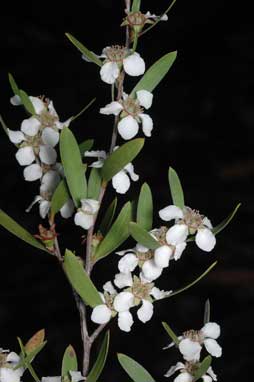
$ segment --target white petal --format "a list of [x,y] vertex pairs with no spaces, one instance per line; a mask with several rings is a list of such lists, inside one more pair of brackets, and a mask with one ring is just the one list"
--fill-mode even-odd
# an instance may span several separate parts
[[205,337],[216,339],[220,336],[220,331],[221,333],[220,327],[217,323],[213,322],[208,322],[202,327],[201,331]]
[[107,156],[106,153],[106,151],[102,150],[92,150],[90,151],[85,151],[84,154],[85,157],[94,157],[96,158],[105,160]]
[[150,295],[151,295],[157,300],[163,299],[164,298],[168,296],[172,293],[172,289],[171,291],[166,291],[158,289],[160,288],[154,287],[153,287],[150,293]]
[[139,104],[145,108],[145,109],[149,109],[151,107],[153,100],[153,94],[150,92],[146,90],[140,90],[135,94],[137,94],[137,98],[139,102]]
[[31,146],[26,146],[21,148],[20,148],[15,155],[18,162],[21,166],[26,166],[31,164],[35,159],[35,157],[33,149]]
[[142,122],[142,129],[146,137],[151,137],[151,132],[153,128],[153,121],[151,117],[149,115],[141,113],[139,116],[141,118]]
[[123,331],[128,332],[131,330],[131,327],[133,324],[134,323],[133,318],[130,312],[128,311],[122,311],[124,312],[119,312],[118,317],[118,324],[119,328]]
[[213,367],[209,367],[207,371],[207,374],[211,376],[214,381],[217,381],[217,376],[214,372],[212,368]]
[[175,246],[174,256],[174,260],[178,261],[176,260],[180,259],[181,256],[183,252],[187,245],[187,243],[185,242],[178,244]]
[[100,113],[106,115],[110,115],[112,114],[116,116],[119,115],[119,114],[123,109],[122,105],[118,102],[114,101],[102,108],[100,108]]
[[200,357],[200,353],[202,348],[200,344],[189,339],[190,338],[186,338],[182,340],[181,340],[179,344],[179,349],[183,356],[186,361],[199,361]]
[[149,251],[149,249],[141,244],[139,243],[137,243],[135,249],[136,247],[136,251],[143,253],[145,253]]
[[85,380],[86,378],[82,376],[81,372],[79,371],[69,371],[69,372],[71,376],[71,382],[78,382],[82,380]]
[[47,107],[48,109],[49,114],[58,119],[59,119],[59,117],[56,111],[52,100],[49,101],[51,102],[49,102]]
[[113,305],[115,310],[118,312],[123,312],[129,310],[130,308],[134,306],[134,297],[132,293],[128,292],[121,292],[115,297]]
[[139,128],[138,123],[131,115],[127,115],[129,116],[122,118],[118,124],[118,131],[121,137],[126,140],[132,139],[138,132]]
[[179,374],[174,380],[174,382],[191,382],[193,381],[193,377],[190,373],[186,372],[183,372]]
[[91,166],[88,167],[97,168],[102,168],[104,164],[104,160],[99,160],[97,161],[96,161],[89,165]]
[[37,115],[41,114],[44,109],[45,111],[45,105],[41,99],[37,97],[30,96],[29,98],[32,103],[35,110],[35,112]]
[[12,143],[17,144],[18,144],[25,140],[25,138],[24,134],[21,131],[17,130],[19,131],[15,131],[8,129],[7,128],[9,138]]
[[94,219],[93,215],[89,215],[84,213],[85,212],[79,211],[75,214],[74,219],[74,221],[76,225],[80,226],[84,229],[87,230],[92,227],[94,220]]
[[131,272],[135,269],[138,264],[138,259],[136,255],[131,253],[128,253],[122,257],[118,264],[118,268],[121,273],[125,273],[126,274]]
[[212,378],[211,377],[207,375],[203,375],[202,378],[204,382],[212,382]]
[[50,127],[47,127],[43,129],[42,136],[41,135],[43,143],[52,147],[54,147],[58,144],[59,140],[59,132],[54,130],[54,129]]
[[48,145],[40,145],[40,147],[39,156],[42,162],[46,164],[50,165],[55,163],[57,158],[57,154],[54,148]]
[[50,209],[50,202],[46,200],[42,200],[40,203],[39,207],[39,211],[40,215],[43,219],[46,218],[47,215]]
[[206,228],[200,228],[197,233],[195,237],[195,241],[198,247],[203,250],[207,252],[211,252],[214,247],[216,243],[216,239],[215,236],[210,229]]
[[81,200],[82,210],[90,214],[94,214],[98,212],[100,205],[99,201],[89,198],[85,199],[83,199]]
[[115,189],[117,193],[124,194],[127,192],[130,186],[130,180],[127,174],[122,170],[112,177],[112,183],[114,189]]
[[126,287],[134,285],[133,284],[133,282],[131,273],[119,273],[115,275],[114,283],[117,287],[121,289]]
[[42,169],[40,165],[38,164],[32,164],[24,168],[23,174],[26,181],[34,181],[40,179],[42,176]]
[[126,73],[131,76],[138,76],[144,74],[145,70],[145,63],[144,61],[137,52],[136,52],[126,57],[123,61],[123,66]]
[[73,215],[74,211],[74,204],[72,200],[70,199],[61,207],[60,212],[61,216],[66,219],[70,218]]
[[41,201],[44,200],[40,195],[37,195],[32,202],[25,211],[28,212],[30,212],[32,208],[36,203]]
[[182,219],[184,215],[182,209],[174,205],[170,205],[160,210],[159,213],[160,218],[165,221],[169,221],[175,219]]
[[20,358],[17,353],[13,352],[11,352],[7,355],[6,360],[8,362],[14,364],[18,364],[20,360]]
[[93,310],[91,316],[91,320],[96,323],[99,324],[104,324],[110,321],[111,317],[111,310],[104,304],[100,304],[102,305],[97,305]]
[[133,181],[137,181],[139,179],[139,175],[137,175],[134,171],[134,167],[132,163],[127,164],[124,168],[124,170],[128,173],[130,177]]
[[212,339],[208,338],[210,339],[205,339],[204,342],[205,347],[209,354],[210,353],[212,356],[217,357],[221,357],[222,353],[222,349],[220,345],[218,344],[216,340]]
[[211,223],[210,219],[209,219],[206,217],[204,217],[202,222],[207,228],[212,229],[213,227]]
[[188,226],[184,224],[176,224],[169,229],[166,234],[166,239],[169,245],[170,244],[177,245],[185,241],[188,235]]
[[117,292],[113,285],[111,281],[106,282],[103,286],[103,289],[104,291],[109,293],[111,295],[117,294]]
[[20,379],[23,373],[23,368],[22,371],[20,369],[14,370],[10,368],[8,368],[2,367],[4,368],[0,368],[0,374],[1,382],[20,382]]
[[185,366],[182,362],[178,362],[178,363],[170,368],[164,376],[167,377],[169,377],[173,375],[177,370],[184,369],[185,367]]
[[25,134],[29,136],[33,136],[37,135],[38,132],[40,128],[41,124],[38,119],[34,117],[30,117],[30,118],[23,120],[22,124],[21,125],[21,131]]
[[156,266],[152,258],[149,260],[145,261],[142,267],[142,271],[143,275],[147,280],[152,281],[156,279],[160,276],[162,272],[162,268]]
[[17,106],[22,105],[22,103],[21,99],[19,95],[14,95],[14,96],[10,98],[10,102],[13,106]]
[[48,170],[43,176],[41,182],[42,186],[44,186],[44,191],[54,191],[60,181],[60,177],[57,171],[52,170]]
[[144,323],[148,322],[152,317],[153,313],[153,304],[149,301],[143,299],[141,308],[138,309],[137,314],[138,317],[140,321],[141,321]]
[[118,77],[120,72],[117,63],[113,62],[107,62],[101,67],[100,74],[102,81],[103,81],[108,84],[113,84]]
[[61,382],[62,379],[61,376],[51,376],[49,377],[42,377],[42,378],[41,382]]
[[172,248],[166,245],[163,245],[155,250],[154,255],[154,262],[156,266],[161,268],[165,268],[169,266],[169,262],[173,254],[173,252]]
[[115,252],[117,255],[122,256],[123,256],[128,253],[134,253],[136,252],[132,249],[126,249],[128,250],[124,250]]

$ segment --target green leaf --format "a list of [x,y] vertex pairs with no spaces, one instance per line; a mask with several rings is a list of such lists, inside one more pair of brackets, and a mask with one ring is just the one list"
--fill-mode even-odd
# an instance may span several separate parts
[[101,180],[100,169],[96,168],[92,168],[90,174],[88,182],[88,189],[87,194],[88,198],[92,198],[93,199],[98,200],[100,192],[101,186]]
[[215,235],[222,231],[225,227],[229,224],[236,214],[238,210],[241,205],[241,203],[239,203],[228,217],[225,219],[218,225],[213,228],[212,231]]
[[134,382],[155,382],[153,378],[146,369],[133,359],[129,357],[124,354],[118,354],[117,356],[120,363],[123,368],[130,377]]
[[176,59],[177,53],[176,51],[167,54],[162,57],[151,66],[145,73],[141,79],[137,84],[132,91],[130,97],[134,97],[136,92],[140,90],[146,90],[152,92],[161,81],[163,78],[167,73]]
[[28,340],[28,341],[25,345],[25,350],[27,354],[32,352],[36,349],[44,342],[45,336],[45,330],[43,329],[38,331]]
[[103,63],[102,62],[94,53],[86,48],[82,43],[78,41],[75,37],[68,33],[64,33],[67,37],[78,50],[91,61],[101,67]]
[[65,272],[72,286],[86,304],[93,308],[98,305],[102,304],[102,301],[98,292],[92,281],[89,277],[85,271],[83,267],[82,260],[80,259],[67,249],[66,249],[63,266]]
[[131,219],[131,203],[127,202],[123,207],[117,218],[106,235],[97,248],[94,257],[94,262],[106,256],[112,252],[122,244],[129,236],[129,223]]
[[70,380],[69,377],[69,372],[72,371],[76,371],[78,370],[78,366],[77,357],[74,349],[71,344],[66,349],[63,357],[62,364],[61,374],[63,381],[68,380],[66,381]]
[[183,191],[180,180],[175,170],[171,167],[169,167],[168,175],[170,188],[172,198],[173,202],[174,205],[182,209],[183,209],[184,205],[184,196]]
[[209,322],[210,322],[210,303],[209,299],[207,299],[205,304],[204,315],[204,325]]
[[92,148],[94,143],[94,139],[87,139],[87,140],[81,143],[80,142],[79,149],[82,158],[86,151],[92,150],[90,149]]
[[109,229],[113,220],[115,213],[115,212],[117,205],[117,198],[115,198],[111,203],[108,208],[100,224],[99,229],[103,236],[105,236]]
[[137,223],[143,228],[148,231],[152,229],[153,221],[153,200],[151,190],[148,184],[144,183],[141,188],[141,189],[138,201],[137,212]]
[[24,346],[21,339],[18,337],[17,337],[21,350],[21,359],[24,363],[24,365],[29,371],[31,375],[36,382],[40,382],[40,378],[38,377],[31,364],[28,357],[26,357],[25,347]]
[[177,290],[174,292],[163,298],[169,298],[181,293],[190,288],[200,281],[202,279],[216,266],[217,262],[216,260],[211,266],[196,279],[192,282],[186,286]]
[[144,139],[138,138],[128,142],[124,144],[116,150],[106,159],[102,168],[102,176],[105,181],[109,181],[116,174],[121,170],[136,157],[143,147],[144,143]]
[[25,354],[25,356],[20,358],[22,359],[20,361],[15,367],[15,370],[21,367],[27,367],[27,364],[31,364],[35,357],[40,353],[47,343],[47,341],[44,341],[34,349],[32,351],[28,352],[24,346]]
[[[0,122],[2,127],[8,138],[9,138],[9,135],[8,128],[1,115],[0,116]],[[18,147],[18,145],[14,145],[17,147]]]
[[139,243],[148,248],[154,250],[160,247],[161,245],[157,240],[152,237],[150,233],[149,233],[135,222],[130,222],[129,227],[130,233],[133,238]]
[[38,241],[27,231],[21,226],[17,223],[9,216],[4,212],[5,211],[0,210],[0,225],[1,225],[7,230],[19,238],[32,246],[49,253],[43,244],[42,244]]
[[20,95],[20,91],[15,80],[14,79],[14,78],[11,73],[8,73],[9,82],[11,87],[14,94],[15,95]]
[[172,340],[176,345],[177,346],[179,345],[180,341],[178,338],[178,337],[166,322],[162,322],[162,324],[164,328]]
[[69,128],[64,127],[61,133],[60,138],[60,150],[61,158],[68,187],[72,196],[73,202],[77,208],[80,204],[80,200],[86,198],[87,192],[87,185],[85,180],[83,163],[81,159],[80,150],[76,140],[73,134]]
[[21,90],[19,91],[19,95],[21,99],[22,103],[27,111],[29,113],[33,115],[36,114],[35,111],[34,107],[29,97],[25,91]]
[[132,12],[138,12],[140,9],[141,4],[141,0],[133,0],[131,11]]
[[109,346],[110,333],[107,331],[104,337],[103,343],[102,344],[97,358],[91,370],[86,379],[86,382],[97,382],[97,381],[100,376],[102,372],[107,358]]
[[194,374],[194,381],[196,381],[200,379],[203,375],[205,375],[212,362],[212,358],[209,354],[208,356],[204,358],[204,359],[200,364],[199,368],[198,369]]
[[58,213],[63,206],[71,197],[69,193],[67,185],[64,179],[58,184],[58,185],[53,194],[51,201],[51,219],[53,219],[56,214],[57,213]]

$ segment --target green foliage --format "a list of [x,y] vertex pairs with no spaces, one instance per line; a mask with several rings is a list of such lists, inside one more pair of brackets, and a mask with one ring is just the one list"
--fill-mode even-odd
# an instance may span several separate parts
[[99,230],[104,237],[108,231],[109,230],[114,217],[117,205],[117,197],[115,197],[113,201],[111,203],[106,211],[105,215],[104,215],[99,227]]
[[58,213],[63,206],[71,197],[70,193],[69,193],[67,185],[65,180],[63,179],[58,185],[53,194],[51,201],[51,219],[53,219],[56,214],[57,213]]
[[124,354],[118,354],[118,360],[123,368],[130,377],[134,382],[155,382],[153,378],[146,369],[142,366],[136,361],[130,357],[129,357]]
[[25,91],[21,90],[19,91],[19,95],[21,99],[21,101],[28,113],[32,114],[32,115],[36,114],[35,111],[34,107],[29,97]]
[[183,191],[180,180],[175,170],[171,167],[169,167],[168,176],[171,194],[171,195],[173,202],[174,205],[182,209],[183,209],[184,205],[184,196]]
[[78,366],[77,357],[74,349],[72,345],[69,345],[66,349],[63,358],[62,363],[62,367],[61,371],[62,381],[65,382],[70,381],[69,372],[72,371],[76,371],[78,370]]
[[153,199],[151,190],[148,184],[144,183],[141,188],[141,189],[138,201],[137,210],[137,223],[143,228],[148,231],[152,229],[153,223]]
[[97,168],[92,168],[90,174],[88,181],[88,187],[87,194],[88,198],[92,198],[93,199],[98,200],[100,192],[101,186],[101,174],[100,176],[101,170]]
[[138,12],[140,9],[141,4],[141,0],[133,0],[131,11],[132,12]]
[[110,336],[110,332],[108,330],[105,335],[97,358],[92,368],[87,377],[86,382],[97,382],[97,381],[101,374],[103,370],[107,357],[108,353]]
[[174,332],[171,328],[166,322],[162,322],[162,324],[164,328],[172,340],[175,344],[177,346],[178,346],[180,342],[177,335]]
[[239,203],[228,217],[222,221],[219,225],[215,226],[212,230],[212,232],[216,235],[224,229],[229,224],[236,214],[241,205],[241,203]]
[[102,66],[102,61],[91,51],[85,47],[82,43],[78,41],[75,37],[68,33],[65,34],[65,35],[80,52],[91,61],[97,65],[100,66]]
[[85,152],[85,151],[89,151],[93,147],[94,141],[93,139],[89,139],[87,140],[86,140],[80,144],[79,143],[79,148],[81,156],[82,158],[83,156]]
[[209,322],[210,322],[210,303],[209,299],[207,299],[205,304],[204,315],[204,325]]
[[131,235],[137,242],[150,249],[154,249],[154,250],[160,247],[161,245],[157,240],[152,237],[150,233],[149,233],[143,228],[141,226],[134,222],[130,222],[129,227],[130,233]]
[[209,354],[208,356],[204,358],[204,359],[201,363],[198,369],[194,374],[194,382],[199,380],[207,371],[210,366],[212,361],[212,358]]

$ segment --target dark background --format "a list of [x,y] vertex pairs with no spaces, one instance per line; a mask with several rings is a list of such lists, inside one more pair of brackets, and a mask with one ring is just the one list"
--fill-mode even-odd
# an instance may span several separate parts
[[[254,159],[252,146],[254,117],[253,104],[254,79],[253,74],[254,61],[252,15],[245,2],[239,3],[225,0],[188,2],[179,0],[170,13],[168,23],[161,23],[141,40],[138,50],[145,59],[148,66],[165,53],[178,49],[178,58],[170,72],[154,93],[154,104],[149,112],[155,122],[152,139],[147,139],[142,155],[135,160],[135,167],[141,179],[122,200],[135,195],[143,181],[147,181],[154,191],[155,205],[155,226],[160,224],[156,212],[170,202],[167,180],[167,167],[171,164],[180,175],[184,187],[187,204],[200,210],[216,224],[223,220],[240,200],[243,204],[239,213],[230,226],[218,236],[218,243],[213,253],[207,254],[190,245],[179,262],[171,264],[160,280],[160,285],[167,289],[179,288],[198,276],[217,258],[219,263],[209,276],[198,285],[176,297],[157,304],[153,319],[144,326],[136,320],[130,335],[119,331],[115,322],[110,325],[112,338],[109,363],[101,380],[128,380],[115,359],[116,352],[127,353],[145,366],[157,380],[164,380],[163,373],[180,358],[175,350],[161,351],[169,341],[161,325],[161,321],[168,321],[177,333],[190,328],[201,328],[204,302],[208,296],[211,300],[213,320],[221,324],[222,334],[219,341],[223,347],[223,357],[212,363],[220,381],[237,381],[246,379],[251,370],[253,362],[254,274],[253,270],[254,260],[252,235],[253,193],[251,186],[254,170]],[[76,113],[95,95],[97,100],[87,113],[71,126],[79,141],[92,137],[98,140],[97,148],[109,146],[112,118],[99,115],[98,109],[109,101],[109,87],[100,81],[98,68],[81,60],[80,55],[64,36],[64,32],[69,32],[98,54],[104,46],[124,42],[124,30],[119,28],[123,14],[122,9],[123,1],[109,0],[95,0],[91,2],[61,4],[55,11],[50,4],[35,4],[20,8],[13,6],[1,13],[1,41],[0,80],[1,113],[10,128],[18,129],[25,116],[22,109],[12,107],[9,103],[11,92],[7,79],[8,70],[14,75],[20,87],[32,95],[44,94],[52,99],[62,121]],[[70,342],[80,351],[78,314],[72,299],[71,291],[55,260],[28,246],[1,229],[0,299],[0,346],[18,351],[16,335],[26,340],[39,328],[46,327],[48,345],[36,364],[39,375],[59,375],[61,360],[65,348]],[[36,206],[28,216],[24,211],[37,191],[38,184],[23,181],[21,169],[14,158],[15,148],[1,132],[1,208],[33,233],[40,222]],[[117,259],[112,255],[99,263],[93,277],[100,287],[117,268]],[[74,247],[70,230],[73,226],[64,222],[59,225],[60,237],[70,249]],[[149,10],[158,14],[167,7],[168,1],[144,1],[143,11]],[[77,230],[76,248],[79,254],[81,249],[79,236],[81,231]],[[113,196],[110,189],[108,199]]]

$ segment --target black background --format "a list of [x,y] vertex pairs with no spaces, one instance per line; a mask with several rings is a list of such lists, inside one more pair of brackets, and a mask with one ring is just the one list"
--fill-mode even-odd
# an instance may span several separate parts
[[[252,237],[253,192],[250,186],[254,171],[253,142],[253,65],[254,61],[252,15],[245,2],[239,3],[225,0],[188,2],[179,0],[170,13],[168,23],[161,23],[141,40],[138,49],[148,66],[165,53],[178,49],[178,57],[171,71],[154,93],[154,103],[150,111],[155,123],[152,139],[147,139],[142,155],[135,160],[135,167],[141,179],[121,201],[134,197],[143,181],[148,181],[154,192],[155,206],[155,225],[159,224],[157,210],[170,203],[166,169],[172,164],[182,178],[187,204],[207,215],[214,224],[219,223],[240,200],[243,204],[238,215],[229,227],[218,236],[218,242],[213,253],[207,254],[190,245],[179,262],[172,263],[161,279],[160,286],[169,289],[179,288],[199,275],[217,258],[219,263],[209,276],[198,285],[179,296],[157,304],[153,319],[144,325],[136,320],[130,335],[119,331],[115,322],[110,325],[112,338],[109,361],[102,380],[128,379],[116,362],[116,352],[127,353],[145,366],[157,380],[164,380],[163,373],[180,358],[175,350],[162,351],[162,347],[167,344],[168,338],[161,325],[161,321],[168,321],[177,333],[190,328],[201,328],[204,302],[209,296],[212,307],[212,319],[223,326],[220,342],[223,347],[223,357],[212,363],[220,381],[232,381],[245,380],[251,371],[254,354],[252,343],[253,332],[254,302],[253,244]],[[71,126],[79,141],[95,136],[98,142],[95,148],[109,146],[112,119],[99,114],[98,109],[110,100],[109,87],[100,81],[98,68],[81,60],[80,55],[64,36],[64,32],[69,32],[98,54],[103,46],[124,42],[124,30],[119,28],[123,14],[123,1],[111,0],[95,0],[91,2],[61,4],[55,11],[52,4],[35,4],[24,7],[13,6],[1,13],[1,37],[0,83],[1,113],[10,128],[18,129],[25,116],[22,109],[12,107],[9,103],[11,92],[7,79],[7,71],[13,73],[20,87],[32,95],[44,94],[52,100],[62,120],[76,113],[95,95],[97,100],[87,113]],[[72,299],[71,291],[54,259],[28,246],[1,229],[0,299],[0,346],[18,351],[16,336],[21,336],[25,340],[40,328],[46,327],[48,342],[47,349],[38,357],[37,368],[39,375],[59,375],[62,355],[66,346],[71,342],[80,353],[80,345],[78,315]],[[28,216],[24,211],[37,191],[38,184],[23,181],[21,169],[14,158],[15,148],[1,132],[1,207],[34,234],[40,221],[36,206]],[[117,259],[112,255],[105,261],[101,261],[93,274],[99,288],[117,269]],[[59,226],[60,238],[65,245],[81,253],[80,238],[81,230],[76,230],[76,245],[73,244],[72,225],[62,222]],[[168,5],[167,1],[144,1],[143,9],[159,14]],[[127,92],[135,82],[130,81]],[[111,189],[107,199],[113,198]]]

